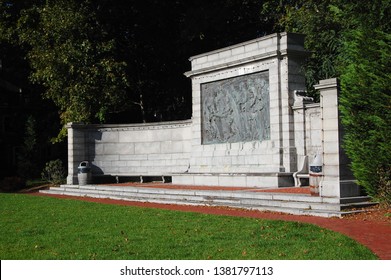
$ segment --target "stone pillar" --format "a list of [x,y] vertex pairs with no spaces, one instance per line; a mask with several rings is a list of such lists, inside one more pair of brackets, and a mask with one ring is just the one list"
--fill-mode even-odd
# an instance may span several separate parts
[[334,78],[320,81],[318,85],[315,86],[315,89],[320,91],[321,120],[322,126],[323,165],[323,180],[321,183],[320,195],[330,197],[348,197],[360,195],[360,190],[355,181],[352,173],[349,167],[349,161],[342,148],[343,132],[339,116],[339,102],[338,98],[339,92],[339,83],[337,79]]
[[68,123],[66,127],[68,131],[68,169],[67,184],[70,185],[78,184],[77,173],[78,175],[78,166],[80,162],[86,159],[85,135],[83,128],[82,130],[83,125],[78,123]]
[[308,139],[311,135],[311,131],[313,128],[309,125],[307,125],[307,121],[306,110],[308,110],[309,106],[315,107],[319,104],[315,104],[313,98],[307,96],[307,92],[304,90],[293,90],[294,99],[294,103],[292,107],[294,119],[294,135],[295,143],[297,154],[297,165],[295,170],[299,170],[304,160],[304,157],[309,155],[308,144],[314,144],[312,143],[308,143]]
[[301,68],[305,58],[309,54],[303,49],[305,36],[298,34],[286,33],[282,33],[276,38],[280,38],[277,46],[279,54],[278,58],[279,86],[279,119],[280,133],[279,137],[282,171],[287,172],[293,172],[297,170],[297,154],[298,152],[295,143],[295,132],[294,113],[292,109],[294,98],[292,94],[295,90],[300,90],[305,88],[305,77],[301,72]]

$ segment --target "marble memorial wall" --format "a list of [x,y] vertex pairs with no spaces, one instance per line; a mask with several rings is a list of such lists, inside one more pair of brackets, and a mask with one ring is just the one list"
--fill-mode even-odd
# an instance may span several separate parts
[[82,161],[87,160],[92,164],[95,175],[135,176],[146,175],[159,175],[172,176],[173,183],[182,184],[259,187],[272,187],[293,186],[292,173],[297,171],[302,160],[306,156],[311,157],[320,152],[325,157],[324,174],[327,195],[334,196],[353,195],[358,192],[350,187],[342,191],[340,180],[345,174],[340,163],[340,133],[338,117],[338,84],[333,80],[321,81],[321,105],[300,94],[306,87],[301,65],[308,53],[304,48],[304,36],[299,34],[277,33],[236,45],[191,57],[191,71],[184,73],[192,82],[193,119],[185,121],[151,124],[109,125],[85,125],[72,123],[68,124],[68,184],[77,184],[77,166]]

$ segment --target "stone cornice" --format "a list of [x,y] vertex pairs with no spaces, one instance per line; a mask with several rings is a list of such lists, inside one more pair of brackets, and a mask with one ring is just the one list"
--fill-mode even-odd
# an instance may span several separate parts
[[66,128],[90,130],[111,131],[125,131],[146,130],[167,129],[174,128],[190,126],[192,124],[192,120],[185,120],[181,121],[160,122],[152,123],[148,123],[126,124],[93,124],[71,123],[66,124]]
[[332,79],[323,80],[319,81],[319,84],[313,86],[317,90],[331,89],[335,88],[339,88],[339,80],[336,78],[330,78]]
[[[225,69],[239,67],[246,64],[262,61],[278,59],[282,59],[287,56],[298,57],[308,56],[311,52],[304,50],[300,43],[304,36],[299,34],[287,33],[277,33],[249,41],[217,50],[194,56],[189,59],[192,63],[192,70],[184,73],[185,76],[190,78],[215,72]],[[249,47],[249,51],[245,49]]]

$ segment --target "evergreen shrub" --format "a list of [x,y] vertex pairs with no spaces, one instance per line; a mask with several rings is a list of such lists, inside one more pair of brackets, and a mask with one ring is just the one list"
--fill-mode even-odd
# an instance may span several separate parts
[[378,29],[373,29],[363,27],[347,32],[343,49],[344,60],[343,64],[344,70],[341,79],[342,90],[341,95],[341,104],[342,122],[346,130],[345,143],[345,149],[352,162],[352,168],[359,185],[363,186],[369,195],[389,205],[391,204],[391,186],[390,182],[391,174],[391,54],[391,34]]
[[57,159],[58,160],[54,160],[47,162],[45,167],[41,174],[42,178],[43,179],[55,185],[59,185],[65,182],[65,171],[61,160]]

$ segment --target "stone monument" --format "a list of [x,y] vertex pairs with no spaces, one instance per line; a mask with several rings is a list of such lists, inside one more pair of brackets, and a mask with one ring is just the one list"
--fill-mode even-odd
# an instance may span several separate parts
[[[192,80],[193,115],[192,120],[146,124],[88,125],[72,123],[68,125],[68,184],[77,184],[77,168],[80,162],[89,161],[93,178],[130,176],[142,177],[151,176],[171,177],[174,184],[221,186],[239,186],[272,188],[294,186],[293,174],[299,171],[308,172],[308,166],[302,166],[311,162],[315,155],[322,155],[323,163],[319,189],[320,196],[342,197],[359,195],[359,189],[355,184],[341,145],[342,137],[338,108],[338,81],[334,79],[321,81],[316,88],[320,91],[321,103],[315,103],[305,93],[305,82],[301,67],[308,53],[304,48],[304,36],[299,34],[277,33],[232,46],[191,57],[191,71],[184,74]],[[301,174],[300,178],[308,178],[307,174]]]

